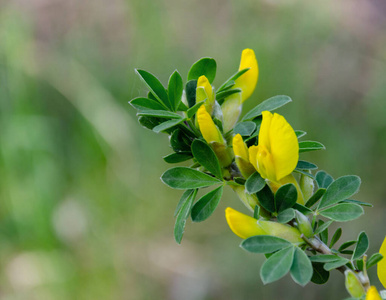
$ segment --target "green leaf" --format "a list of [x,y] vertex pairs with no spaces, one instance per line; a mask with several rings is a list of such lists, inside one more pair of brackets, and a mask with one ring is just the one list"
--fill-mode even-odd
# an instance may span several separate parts
[[313,277],[312,275],[311,281],[316,284],[323,284],[327,282],[329,278],[330,272],[325,270],[323,267],[323,263],[312,262],[313,272]]
[[281,212],[277,215],[277,221],[284,224],[289,222],[290,221],[295,218],[295,210],[291,208],[289,208]]
[[188,108],[182,101],[180,102],[179,103],[177,111],[187,111],[188,109]]
[[373,266],[377,264],[377,263],[383,259],[383,255],[379,253],[376,253],[372,255],[368,260],[366,264],[366,268],[368,269]]
[[179,212],[180,211],[182,206],[188,199],[192,194],[194,191],[193,189],[189,189],[184,192],[181,197],[179,203],[178,203],[174,213],[174,217],[176,217]]
[[174,236],[177,243],[180,244],[182,239],[183,234],[185,229],[186,221],[190,213],[197,191],[198,190],[194,190],[194,192],[186,192],[190,195],[185,195],[186,197],[184,203],[182,204],[177,216],[174,229]]
[[295,247],[294,257],[293,258],[293,262],[290,271],[291,276],[295,282],[302,286],[305,286],[311,279],[313,274],[313,270],[312,265],[309,259],[305,253],[304,251],[297,247]]
[[357,269],[360,271],[363,271],[363,268],[364,264],[363,259],[360,259],[356,260]]
[[329,271],[333,269],[335,269],[347,264],[349,261],[348,259],[340,257],[340,259],[339,260],[327,263],[324,265],[324,269],[327,271]]
[[312,262],[327,263],[332,262],[339,261],[343,258],[336,255],[332,255],[328,254],[327,255],[321,254],[319,255],[311,256],[310,259]]
[[351,203],[356,204],[367,207],[373,207],[373,205],[371,203],[359,201],[357,200],[347,199],[339,202],[340,203]]
[[320,234],[328,228],[333,222],[334,221],[330,221],[326,222],[321,225],[316,229],[314,233],[315,235]]
[[178,110],[181,99],[183,92],[183,82],[181,77],[177,70],[175,70],[171,76],[170,75],[168,86],[168,95],[170,104],[173,111],[174,111]]
[[315,177],[316,182],[317,181],[319,188],[323,188],[327,189],[332,182],[334,181],[332,176],[327,173],[324,171],[318,171]]
[[157,101],[147,98],[146,98],[139,97],[134,99],[129,102],[135,109],[140,110],[165,110],[165,107]]
[[250,176],[249,177],[245,183],[245,186],[247,193],[252,194],[256,193],[262,190],[266,184],[265,180],[264,180],[257,171]]
[[147,116],[163,118],[174,119],[182,119],[181,115],[179,115],[179,114],[167,111],[155,110],[142,110],[144,111],[140,111],[136,114],[139,116]]
[[308,152],[310,151],[323,150],[325,149],[325,146],[319,142],[315,141],[301,141],[303,142],[299,142],[299,153]]
[[260,235],[256,236],[253,236],[246,239],[239,246],[246,250],[253,253],[271,253],[288,247],[292,245],[291,243],[284,239],[273,236],[267,235]]
[[365,232],[362,231],[359,235],[358,237],[358,241],[352,257],[352,259],[353,261],[358,259],[364,255],[368,249],[369,247],[369,242],[368,237]]
[[202,172],[186,167],[175,167],[166,171],[161,177],[162,182],[163,182],[170,187],[176,189],[191,189],[200,188],[222,183],[223,182]]
[[216,93],[216,100],[219,101],[231,95],[236,93],[240,93],[242,90],[237,88],[235,89],[230,89],[222,91]]
[[307,133],[307,132],[300,130],[295,130],[295,133],[298,139],[306,135]]
[[186,119],[182,119],[182,118],[180,119],[174,119],[166,121],[154,127],[153,130],[154,132],[158,133],[162,131],[166,130],[175,126],[183,122]]
[[258,220],[260,217],[260,207],[257,205],[255,205],[253,217]]
[[193,80],[198,80],[199,76],[205,75],[209,82],[212,83],[214,79],[215,78],[217,65],[215,60],[212,58],[204,57],[206,58],[202,58],[193,64],[188,74],[188,81]]
[[256,194],[262,207],[268,211],[272,213],[275,212],[274,196],[271,190],[268,185],[265,185],[264,188],[257,192]]
[[296,168],[296,169],[305,170],[313,170],[318,168],[315,164],[305,161],[299,160],[297,165]]
[[320,211],[320,215],[338,222],[344,222],[353,220],[361,216],[364,212],[362,207],[358,205],[354,204],[351,204],[346,203],[342,204],[338,204],[329,208]]
[[361,182],[360,177],[352,175],[344,176],[339,178],[329,185],[319,204],[319,209],[332,205],[348,198],[357,193],[359,189]]
[[319,188],[310,198],[306,203],[305,206],[309,208],[311,208],[314,204],[318,202],[321,197],[323,196],[326,190],[327,189],[321,188]]
[[190,143],[191,143],[188,137],[185,133],[183,133],[181,129],[176,129],[171,135],[170,140],[170,144],[174,151],[177,152],[190,152]]
[[352,241],[348,241],[344,243],[339,247],[338,251],[340,252],[344,250],[357,243],[357,241],[355,240],[350,240]]
[[171,164],[176,163],[178,163],[186,161],[192,158],[192,154],[189,152],[179,152],[177,153],[173,153],[163,157],[164,161]]
[[192,118],[196,113],[201,106],[202,105],[204,104],[205,100],[203,101],[201,101],[197,103],[187,110],[187,116],[188,118]]
[[191,80],[189,81],[188,81],[185,88],[187,100],[189,108],[193,107],[196,103],[196,96],[197,80]]
[[284,276],[289,272],[292,265],[294,254],[294,247],[290,246],[277,252],[268,258],[261,268],[260,275],[264,284],[270,283],[280,279]]
[[256,123],[255,123],[251,121],[246,121],[248,122],[241,122],[237,124],[236,125],[233,131],[234,131],[235,136],[236,134],[240,134],[242,136],[249,136],[253,133],[256,128]]
[[294,172],[299,173],[308,177],[314,180],[315,178],[311,173],[300,169],[295,169]]
[[261,115],[263,111],[272,111],[292,101],[290,97],[282,95],[278,95],[270,98],[264,101],[248,112],[242,119],[242,121],[246,121],[251,120]]
[[280,187],[275,194],[274,197],[276,212],[280,213],[281,212],[288,208],[289,208],[293,207],[297,200],[297,192],[296,188],[291,182]]
[[338,228],[335,232],[331,239],[331,241],[329,247],[332,248],[340,238],[342,234],[342,229],[340,228]]
[[225,81],[225,83],[221,85],[217,92],[228,89],[234,85],[236,80],[242,75],[250,69],[251,68],[246,68],[239,71],[232,75],[229,79]]
[[194,140],[191,147],[193,155],[198,162],[210,172],[214,175],[221,180],[222,180],[222,173],[220,164],[216,155],[210,146],[206,143],[200,140],[196,139],[197,140]]
[[167,108],[172,109],[172,106],[170,102],[169,103],[169,98],[166,90],[159,80],[152,74],[146,71],[142,70],[136,69],[136,72],[147,86],[151,92],[154,97],[162,104],[164,104]]
[[191,212],[191,215],[193,222],[200,222],[205,220],[212,215],[212,214],[218,205],[223,193],[223,186],[221,186],[201,197],[194,205]]
[[292,207],[295,209],[302,213],[302,214],[307,215],[313,213],[313,211],[307,207],[304,206],[298,203],[294,203],[296,204]]

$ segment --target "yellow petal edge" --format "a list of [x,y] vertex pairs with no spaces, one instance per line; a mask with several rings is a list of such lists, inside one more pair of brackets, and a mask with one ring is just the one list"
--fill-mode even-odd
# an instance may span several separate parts
[[239,212],[229,207],[225,211],[226,219],[229,226],[233,233],[240,237],[240,238],[245,239],[252,236],[259,235],[265,235],[267,234],[258,224],[256,219]]
[[375,286],[371,286],[368,290],[366,296],[366,300],[382,300],[382,299],[379,294]]
[[383,255],[383,259],[377,264],[377,271],[378,277],[384,288],[386,288],[386,236],[381,246],[379,253]]

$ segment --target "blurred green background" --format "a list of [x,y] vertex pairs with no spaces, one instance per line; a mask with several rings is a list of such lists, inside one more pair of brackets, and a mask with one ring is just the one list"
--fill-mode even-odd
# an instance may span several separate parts
[[[181,193],[164,186],[158,178],[169,167],[160,157],[171,153],[167,137],[142,128],[137,122],[134,110],[126,103],[132,98],[145,95],[147,89],[134,74],[135,67],[151,71],[165,83],[174,69],[178,69],[185,79],[190,65],[202,56],[215,57],[219,66],[214,84],[218,86],[237,70],[242,49],[253,48],[259,61],[260,77],[255,93],[245,104],[244,112],[272,95],[283,94],[291,96],[294,102],[280,110],[295,128],[307,131],[308,137],[326,144],[327,151],[304,154],[302,158],[313,161],[336,178],[348,174],[358,174],[362,179],[362,188],[356,199],[371,202],[375,205],[359,220],[343,225],[345,239],[355,239],[362,229],[371,237],[370,253],[377,251],[385,235],[386,201],[385,175],[386,157],[386,2],[382,0],[230,0],[226,1],[130,0],[24,0],[4,1],[0,2],[0,299],[155,299],[340,299],[346,297],[341,274],[333,273],[327,285],[299,287],[288,277],[264,287],[258,275],[264,257],[247,253],[239,248],[240,239],[229,230],[224,217],[224,209],[229,206],[245,211],[229,188],[214,216],[202,224],[189,223],[181,246],[173,240],[173,213]],[[380,287],[373,268],[371,272],[373,283]]]

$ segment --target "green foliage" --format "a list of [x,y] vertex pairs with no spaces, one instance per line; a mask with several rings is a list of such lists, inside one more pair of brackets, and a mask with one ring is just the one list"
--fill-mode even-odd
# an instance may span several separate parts
[[354,204],[351,204],[345,203],[343,204],[338,204],[320,211],[320,215],[321,215],[332,220],[339,222],[344,222],[353,220],[359,217],[364,213],[363,208],[358,205]]
[[244,249],[250,252],[255,253],[272,253],[287,247],[291,246],[291,243],[284,239],[278,237],[266,235],[261,235],[259,236],[254,236],[246,239],[242,242],[240,246]]
[[287,223],[291,221],[291,220],[295,218],[295,210],[291,208],[289,208],[284,210],[279,213],[278,213],[277,217],[277,221],[280,223]]
[[365,254],[369,247],[369,241],[367,236],[365,232],[361,232],[358,237],[356,247],[353,254],[352,259],[352,260],[356,260],[363,256]]
[[250,176],[249,177],[245,183],[245,186],[247,193],[252,194],[254,194],[262,190],[266,184],[265,180],[264,180],[257,171]]
[[296,203],[297,197],[297,191],[295,186],[291,183],[282,186],[278,189],[274,196],[275,212],[279,213],[287,209],[287,208],[291,208]]
[[325,146],[319,142],[313,141],[301,141],[303,142],[299,142],[299,153],[314,151],[319,150],[324,150],[325,148]]
[[183,82],[181,77],[177,70],[170,76],[170,77],[168,85],[168,89],[167,91],[171,108],[173,111],[177,111],[179,108],[180,103],[183,92]]
[[302,286],[306,285],[311,279],[313,274],[313,270],[311,262],[306,254],[300,248],[296,247],[295,248],[294,256],[293,258],[293,262],[290,271],[291,276],[295,282]]
[[185,230],[185,226],[187,218],[189,217],[190,213],[197,191],[198,190],[187,190],[182,196],[180,202],[177,207],[176,211],[177,213],[175,225],[174,230],[174,236],[177,243],[180,244],[182,239],[183,234]]
[[175,167],[168,170],[161,176],[161,180],[167,185],[175,189],[193,189],[205,187],[221,183],[221,181],[202,172],[186,167]]
[[339,178],[330,184],[328,187],[319,204],[319,209],[332,205],[341,201],[349,198],[353,195],[358,192],[361,182],[359,177],[351,175],[349,176],[344,176]]
[[236,125],[233,131],[235,135],[236,134],[240,134],[242,136],[250,136],[255,131],[256,127],[256,123],[255,123],[251,121],[247,121],[245,122],[241,122]]
[[188,76],[188,81],[194,80],[198,80],[199,76],[205,75],[209,82],[212,83],[216,75],[216,71],[217,67],[216,61],[212,58],[201,58],[201,59],[194,63],[189,71]]
[[262,280],[264,284],[270,283],[278,280],[287,274],[290,270],[293,262],[294,254],[295,250],[293,246],[288,247],[283,249],[275,253],[267,259],[267,260],[263,265],[261,269],[260,274]]
[[217,207],[222,196],[223,190],[223,186],[221,186],[201,197],[194,205],[191,212],[191,216],[193,221],[196,222],[200,222],[206,220],[214,211]]
[[248,121],[253,119],[261,115],[263,111],[272,111],[283,106],[284,105],[290,102],[292,102],[291,98],[287,96],[279,95],[280,96],[275,96],[264,101],[248,112],[242,119],[242,121]]
[[205,168],[219,179],[222,180],[222,173],[220,164],[216,155],[212,149],[207,143],[197,139],[195,140],[194,140],[191,146],[192,151],[193,155],[197,161],[199,163]]

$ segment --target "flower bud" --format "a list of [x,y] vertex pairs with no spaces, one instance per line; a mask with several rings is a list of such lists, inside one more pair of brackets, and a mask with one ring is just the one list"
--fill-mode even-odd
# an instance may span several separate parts
[[[314,185],[314,180],[308,176],[307,176],[303,174],[300,177],[300,179],[299,184],[305,200],[306,198],[307,200],[313,195]],[[309,173],[311,173],[310,170]]]
[[197,111],[197,119],[199,126],[199,128],[203,136],[206,141],[212,148],[219,160],[221,165],[224,167],[228,166],[232,163],[233,157],[228,147],[226,142],[217,126],[214,123],[211,117],[203,104]]
[[240,134],[237,134],[233,139],[233,150],[235,157],[235,161],[241,173],[246,179],[255,172],[255,170],[252,164],[250,164],[249,159],[248,149],[243,140]]
[[345,274],[345,285],[346,289],[351,296],[355,298],[361,298],[364,294],[365,296],[365,292],[364,288],[356,275],[352,270],[346,270],[344,274]]
[[226,214],[226,218],[229,226],[234,233],[240,237],[244,239],[252,236],[259,235],[270,235],[278,237],[285,239],[290,242],[296,244],[303,244],[304,242],[298,229],[295,228],[288,225],[282,224],[275,222],[263,220],[256,220],[256,219],[241,213],[229,207],[225,210]]
[[296,215],[296,219],[298,224],[298,228],[301,233],[304,234],[305,237],[309,238],[313,236],[313,232],[312,227],[310,223],[308,218],[303,214],[300,212],[296,210],[295,209]]
[[225,133],[229,132],[234,127],[238,120],[242,110],[241,95],[240,93],[235,93],[228,97],[221,106],[221,108],[223,116],[223,128]]
[[215,102],[214,96],[213,89],[206,76],[203,75],[198,78],[197,82],[196,95],[196,103],[206,100],[204,103],[206,109],[209,114],[212,115],[213,111],[213,107]]

